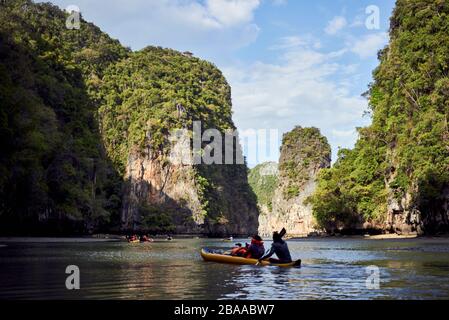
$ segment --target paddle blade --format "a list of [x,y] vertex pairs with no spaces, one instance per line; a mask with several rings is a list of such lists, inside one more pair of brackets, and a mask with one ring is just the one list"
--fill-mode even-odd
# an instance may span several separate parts
[[283,228],[280,232],[279,234],[281,238],[284,237],[284,236],[287,232],[285,228]]

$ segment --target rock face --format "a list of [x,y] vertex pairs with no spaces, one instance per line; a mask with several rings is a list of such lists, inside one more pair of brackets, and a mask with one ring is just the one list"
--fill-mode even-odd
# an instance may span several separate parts
[[138,230],[142,229],[142,220],[145,219],[145,212],[141,209],[147,206],[151,206],[153,210],[157,208],[156,212],[149,212],[154,215],[168,214],[169,216],[171,227],[175,227],[176,232],[184,232],[197,233],[202,231],[199,226],[204,225],[205,219],[201,202],[199,198],[197,186],[195,184],[195,174],[192,166],[174,165],[170,165],[164,166],[160,156],[155,158],[135,152],[130,155],[126,173],[126,179],[127,183],[125,188],[122,215],[122,228],[126,230]]
[[[231,90],[221,72],[212,64],[189,55],[162,48],[148,47],[134,54],[108,70],[100,90],[103,104],[99,111],[102,131],[107,151],[113,162],[121,169],[125,181],[121,221],[123,231],[167,232],[215,235],[248,235],[258,231],[258,212],[256,199],[248,184],[246,164],[236,161],[243,158],[237,138],[231,146],[224,137],[225,133],[232,132],[235,138],[235,127],[232,120]],[[226,160],[230,151],[235,158],[232,164],[223,164],[217,156],[222,155],[221,160]],[[213,158],[211,162],[204,161],[205,154]],[[204,156],[200,162],[192,161],[199,155]],[[212,131],[218,135],[211,138],[206,133]],[[199,138],[198,150],[192,150],[195,145]],[[219,137],[223,143],[219,144]]]
[[[206,170],[215,171],[215,174],[203,174],[207,179],[197,174],[202,170],[191,165],[175,164],[166,164],[161,156],[154,158],[134,152],[129,158],[126,175],[127,181],[124,194],[124,202],[122,214],[122,230],[144,230],[194,234],[207,234],[212,236],[239,235],[246,236],[257,232],[259,214],[254,196],[248,187],[245,177],[246,168],[240,168],[241,174],[236,173],[236,168],[222,168],[213,166]],[[144,221],[153,216],[157,222],[162,216],[167,222],[158,223],[156,230],[153,225],[146,225]],[[206,190],[200,186],[205,181],[209,181]],[[237,175],[233,178],[226,175],[230,172]]]
[[[420,202],[418,197],[419,193],[419,187],[412,186],[411,191],[407,192],[401,197],[396,197],[394,192],[390,188],[388,183],[386,189],[388,193],[387,206],[387,219],[383,225],[376,226],[377,228],[388,232],[400,234],[416,234],[420,235],[429,234],[447,233],[449,222],[449,188],[446,188],[441,191],[441,195],[438,200],[430,204],[424,204]],[[393,181],[394,174],[391,179]]]
[[[258,196],[260,212],[259,221],[259,233],[266,236],[271,235],[273,231],[277,231],[285,227],[290,236],[306,236],[311,233],[317,231],[315,225],[311,206],[304,201],[314,192],[316,185],[315,179],[320,169],[330,167],[331,150],[326,138],[321,135],[318,129],[296,127],[294,130],[284,135],[278,170],[267,170],[274,167],[272,163],[262,165],[253,169],[256,172],[251,172],[249,181]],[[276,181],[276,185],[270,196],[270,201],[259,201],[267,195],[260,194],[260,188],[267,180]],[[260,177],[258,182],[254,177]]]

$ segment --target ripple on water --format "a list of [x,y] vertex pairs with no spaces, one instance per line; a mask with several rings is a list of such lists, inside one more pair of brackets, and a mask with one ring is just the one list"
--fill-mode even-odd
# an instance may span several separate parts
[[[449,298],[449,241],[423,241],[419,240],[395,241],[310,240],[292,241],[289,245],[293,257],[303,259],[303,268],[287,268],[227,265],[203,262],[199,254],[199,248],[215,246],[225,248],[230,245],[206,239],[194,239],[158,243],[130,245],[126,243],[31,243],[10,243],[0,251],[0,278],[2,285],[0,298],[35,299],[248,299],[433,299]],[[65,266],[72,264],[80,266],[82,291],[69,291],[65,289]],[[373,290],[367,288],[366,281],[369,274],[365,268],[372,265],[379,266],[381,288]],[[266,247],[270,247],[270,242],[266,242]]]

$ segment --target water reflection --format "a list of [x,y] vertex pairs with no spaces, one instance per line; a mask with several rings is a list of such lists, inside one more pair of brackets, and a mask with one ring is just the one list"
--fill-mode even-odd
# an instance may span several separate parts
[[[0,298],[39,299],[253,299],[430,299],[449,298],[449,240],[443,239],[392,241],[378,241],[335,239],[289,241],[292,257],[303,259],[302,269],[253,266],[238,266],[204,262],[199,255],[200,247],[228,247],[229,243],[200,239],[167,241],[146,244],[70,242],[59,243],[55,242],[28,243],[0,242]],[[70,291],[65,289],[65,267],[73,263],[81,268],[81,291]],[[366,266],[377,265],[380,271],[380,290],[373,290],[366,287]]]
[[239,290],[222,296],[223,299],[267,299],[268,296],[271,299],[285,299],[291,291],[291,280],[295,277],[291,275],[295,272],[300,272],[300,269],[286,268],[251,266],[243,266],[238,268],[239,272],[235,274],[232,280]]

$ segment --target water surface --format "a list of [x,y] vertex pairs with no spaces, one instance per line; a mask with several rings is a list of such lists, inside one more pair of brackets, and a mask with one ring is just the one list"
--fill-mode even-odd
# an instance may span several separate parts
[[[0,240],[0,299],[449,299],[449,239],[374,240],[354,239],[307,239],[288,242],[293,257],[303,259],[302,269],[288,268],[226,265],[202,261],[199,251],[200,247],[225,247],[231,245],[217,240],[199,239],[183,239],[142,244],[131,244],[120,242],[87,241],[80,239],[29,239],[24,242],[4,241]],[[65,270],[68,265],[78,265],[81,273],[81,289],[69,291],[65,286],[66,277]],[[378,266],[380,274],[380,285],[379,289],[367,288],[368,266]],[[266,242],[266,247],[270,247],[270,242]]]

